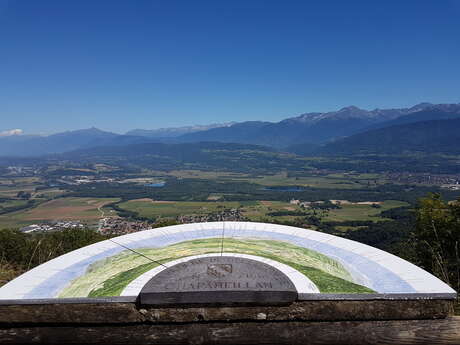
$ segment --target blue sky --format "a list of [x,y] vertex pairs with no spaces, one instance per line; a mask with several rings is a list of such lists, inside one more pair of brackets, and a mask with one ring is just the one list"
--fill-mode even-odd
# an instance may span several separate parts
[[425,101],[436,103],[460,103],[460,0],[379,0],[256,1],[248,0],[217,1],[55,0],[0,0],[0,132],[17,128],[27,133],[49,133],[94,126],[102,129],[121,132],[136,128],[153,128],[233,121],[257,120],[276,121],[310,111],[328,111],[352,104],[364,108],[402,107]]

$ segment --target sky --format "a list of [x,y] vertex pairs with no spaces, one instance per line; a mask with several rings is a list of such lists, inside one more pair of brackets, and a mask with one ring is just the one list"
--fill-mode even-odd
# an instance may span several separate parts
[[200,1],[94,0],[0,0],[0,135],[31,133],[42,134],[93,127],[120,133],[137,128],[147,129],[250,120],[277,121],[307,112],[336,110],[351,104],[366,109],[411,106],[420,102],[460,103],[460,0],[319,0],[315,1],[265,0]]

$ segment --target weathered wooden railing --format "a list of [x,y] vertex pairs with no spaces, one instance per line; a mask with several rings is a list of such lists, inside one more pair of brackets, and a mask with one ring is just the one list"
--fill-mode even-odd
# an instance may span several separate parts
[[271,306],[237,305],[229,306],[189,305],[163,307],[139,305],[135,297],[122,297],[103,299],[60,299],[59,303],[55,300],[0,301],[0,343],[101,344],[354,344],[460,344],[460,317],[451,315],[452,300],[418,298],[414,299],[395,299],[369,295],[364,299],[348,296],[330,299],[325,294],[315,300],[299,301],[285,305]]

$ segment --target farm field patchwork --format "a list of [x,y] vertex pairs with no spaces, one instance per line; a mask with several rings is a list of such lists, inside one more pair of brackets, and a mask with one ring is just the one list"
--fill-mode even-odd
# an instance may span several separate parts
[[110,203],[119,201],[119,199],[113,198],[88,198],[66,197],[52,200],[42,203],[34,208],[6,214],[0,216],[0,227],[7,228],[18,227],[39,222],[45,222],[59,220],[78,220],[89,224],[94,223],[101,217],[101,213],[99,209]]
[[139,216],[153,219],[158,217],[169,218],[173,218],[181,215],[200,214],[208,214],[217,212],[226,208],[237,208],[245,203],[237,202],[189,202],[161,201],[154,201],[150,199],[137,199],[121,203],[118,206],[123,209],[138,213]]
[[222,172],[214,171],[184,170],[174,170],[166,173],[157,172],[157,175],[162,177],[169,176],[182,179],[187,179],[191,178],[200,179],[218,180],[223,182],[227,181],[238,182],[247,182],[261,185],[266,187],[275,186],[299,186],[319,188],[354,189],[374,187],[389,181],[381,175],[377,174],[361,174],[339,173],[323,175],[319,175],[307,173],[301,176],[289,176],[287,172],[283,172],[272,175],[261,175],[259,176],[241,173]]
[[[167,175],[172,176],[178,178],[187,178],[208,179],[212,179],[229,180],[248,177],[247,174],[240,173],[226,172],[213,171],[191,170],[172,170],[167,173]],[[165,175],[165,172],[157,172],[160,174]]]
[[15,197],[18,192],[22,191],[27,192],[33,194],[36,188],[42,185],[39,178],[33,177],[16,177],[14,178],[0,178],[0,197],[8,198]]
[[[235,202],[222,202],[216,201],[198,202],[154,201],[150,199],[138,199],[125,202],[118,205],[120,208],[137,213],[140,217],[155,218],[159,217],[172,218],[182,215],[201,214],[208,214],[221,211],[226,208],[240,208],[243,215],[253,221],[261,221],[268,218],[275,218],[268,215],[269,213],[279,211],[301,211],[300,207],[287,202],[277,201],[257,201]],[[286,220],[290,220],[295,217],[289,216],[278,216],[277,219]]]
[[33,194],[37,185],[34,185],[27,184],[19,186],[13,185],[0,185],[0,197],[9,198],[14,197],[21,191],[27,192]]
[[32,195],[37,198],[41,198],[52,199],[65,194],[66,192],[67,191],[57,188],[49,188],[47,189],[41,189],[36,192],[36,193]]
[[[281,201],[259,201],[237,202],[222,202],[216,201],[198,202],[154,201],[150,199],[138,199],[125,202],[118,205],[121,208],[132,212],[136,212],[139,216],[154,219],[159,217],[166,218],[174,218],[183,215],[216,213],[226,208],[240,208],[241,214],[250,221],[270,222],[277,221],[292,221],[312,214],[312,210],[307,208],[305,209],[297,205]],[[386,219],[379,216],[380,212],[394,208],[409,205],[403,201],[389,200],[377,203],[377,207],[373,206],[372,203],[342,203],[341,209],[323,210],[317,212],[322,215],[324,221],[348,221],[352,220],[361,221],[382,221]]]
[[243,208],[242,214],[246,217],[251,221],[265,222],[263,221],[273,222],[274,220],[283,221],[292,221],[299,217],[298,215],[272,215],[278,212],[289,212],[297,213],[301,215],[307,216],[307,214],[302,208],[297,205],[291,204],[287,202],[277,201],[259,201],[254,204]]
[[2,211],[4,209],[12,207],[18,207],[26,205],[28,201],[26,200],[21,200],[17,199],[19,200],[7,200],[3,202],[0,202],[0,211]]
[[263,176],[253,178],[244,177],[237,179],[240,181],[244,181],[259,184],[263,186],[298,186],[318,188],[352,189],[357,189],[374,187],[386,182],[386,180],[379,176],[374,174],[359,174],[353,175],[337,174],[321,175],[323,176],[308,175],[295,177],[291,177],[286,174],[281,173],[281,174]]
[[400,201],[394,200],[387,200],[376,204],[378,208],[373,206],[372,203],[365,204],[359,203],[341,204],[341,209],[333,209],[327,212],[323,220],[326,221],[333,221],[337,222],[348,221],[383,221],[388,219],[382,218],[379,214],[383,211],[385,211],[390,209],[399,207],[408,206],[408,203]]

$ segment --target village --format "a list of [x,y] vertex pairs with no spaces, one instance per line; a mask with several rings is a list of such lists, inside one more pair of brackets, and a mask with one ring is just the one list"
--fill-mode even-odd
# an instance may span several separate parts
[[54,222],[46,223],[33,224],[20,228],[20,231],[24,233],[40,232],[44,232],[59,231],[69,229],[80,229],[85,227],[85,225],[79,221],[58,221]]
[[242,215],[241,210],[236,208],[226,209],[218,213],[205,214],[199,215],[201,214],[189,215],[182,215],[177,217],[177,221],[182,224],[189,223],[213,222],[216,221],[243,221],[247,219]]
[[394,182],[408,184],[416,184],[431,185],[435,185],[451,189],[456,190],[455,186],[459,186],[457,190],[460,190],[460,174],[436,174],[420,173],[398,172],[388,173],[387,177]]

